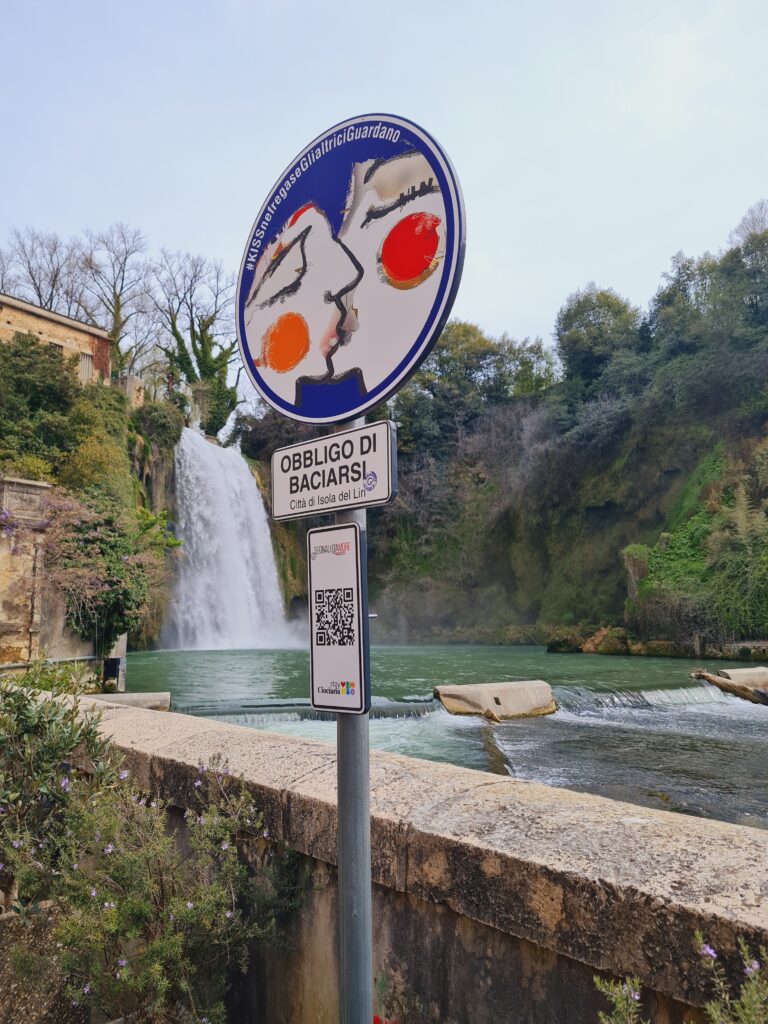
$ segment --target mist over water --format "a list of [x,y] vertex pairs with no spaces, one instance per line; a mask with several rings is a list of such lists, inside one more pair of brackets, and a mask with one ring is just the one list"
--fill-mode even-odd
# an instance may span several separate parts
[[267,517],[259,490],[245,460],[236,449],[219,447],[190,429],[185,429],[175,452],[176,497],[177,505],[176,534],[184,542],[178,558],[178,572],[168,616],[161,635],[161,645],[167,649],[208,650],[296,646],[297,634],[285,620]]

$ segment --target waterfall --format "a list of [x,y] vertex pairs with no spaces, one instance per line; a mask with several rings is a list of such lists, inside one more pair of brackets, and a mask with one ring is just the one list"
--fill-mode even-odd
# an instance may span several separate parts
[[176,498],[176,535],[183,543],[178,560],[178,573],[169,615],[160,640],[165,648],[195,649],[273,648],[296,645],[296,638],[285,621],[267,517],[259,490],[244,458],[235,448],[220,448],[192,430],[185,428],[175,452]]

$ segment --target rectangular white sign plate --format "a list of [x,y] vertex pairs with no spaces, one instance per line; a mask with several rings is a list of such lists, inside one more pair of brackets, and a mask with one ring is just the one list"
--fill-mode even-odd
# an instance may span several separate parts
[[307,555],[309,592],[311,703],[316,710],[362,714],[370,708],[370,692],[368,659],[367,570],[364,564],[365,552],[361,548],[361,534],[359,525],[353,523],[312,529],[307,534]]
[[272,457],[272,515],[275,520],[286,520],[348,509],[376,506],[387,502],[397,493],[396,476],[396,427],[389,421],[380,421],[276,450]]

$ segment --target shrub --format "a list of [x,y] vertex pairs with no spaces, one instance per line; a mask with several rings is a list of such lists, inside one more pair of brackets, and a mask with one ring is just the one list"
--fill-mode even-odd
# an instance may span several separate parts
[[[51,898],[62,913],[55,931],[60,965],[68,983],[68,995],[73,1004],[101,1011],[110,1019],[121,1015],[132,1021],[156,1024],[185,1021],[214,1024],[225,1020],[223,1000],[231,968],[246,969],[250,941],[276,942],[278,914],[297,905],[303,887],[293,859],[280,851],[268,853],[262,819],[242,786],[215,765],[213,770],[200,769],[195,791],[207,794],[182,818],[170,815],[163,801],[149,799],[133,789],[125,777],[107,794],[75,803],[59,829],[56,859],[50,859],[46,847],[22,852],[23,871],[19,874],[21,900]],[[261,846],[261,871],[250,877],[239,852],[245,841]]]
[[[712,975],[714,998],[705,1003],[705,1015],[709,1024],[764,1024],[768,1019],[768,976],[765,971],[768,960],[768,950],[762,947],[758,950],[762,961],[757,960],[745,941],[740,939],[738,945],[742,978],[737,986],[730,985],[715,949],[705,941],[698,931],[694,937],[698,953],[706,963]],[[604,980],[596,976],[594,982],[597,989],[610,1002],[610,1013],[599,1012],[598,1017],[600,1024],[650,1024],[640,1018],[640,983],[638,978],[627,978],[620,982]]]
[[132,421],[136,431],[143,436],[146,440],[154,442],[162,452],[171,452],[181,438],[181,434],[184,427],[184,417],[179,408],[169,402],[147,402],[133,413]]
[[704,941],[701,933],[696,932],[695,941],[699,953],[706,962],[712,975],[715,998],[706,1003],[705,1010],[709,1024],[764,1024],[768,1018],[768,975],[765,970],[768,963],[768,951],[763,946],[759,948],[760,962],[756,959],[744,940],[740,939],[738,944],[742,977],[741,985],[734,987],[729,984],[716,950]]
[[[0,858],[7,864],[14,848],[27,835],[27,842],[45,842],[45,833],[50,819],[61,820],[77,794],[113,782],[116,776],[116,763],[108,754],[106,743],[98,733],[99,714],[81,713],[76,699],[66,704],[57,698],[56,692],[41,694],[31,688],[3,682],[0,687],[0,779]],[[59,680],[55,678],[50,681],[55,692]]]
[[95,493],[80,500],[61,491],[54,491],[49,507],[50,519],[44,542],[47,578],[65,597],[68,624],[85,639],[92,640],[97,657],[107,653],[122,633],[138,630],[148,609],[150,589],[159,582],[164,573],[163,550],[178,545],[168,533],[165,515],[155,516],[143,510],[127,512],[113,498]]
[[60,474],[61,483],[76,491],[97,490],[128,507],[132,502],[132,488],[128,458],[125,449],[105,435],[88,436],[67,458]]
[[650,1024],[640,1018],[640,983],[637,977],[628,978],[621,982],[602,979],[596,975],[594,981],[596,989],[606,997],[611,1007],[611,1013],[599,1012],[598,1017],[600,1024]]
[[90,384],[82,388],[70,411],[70,421],[81,440],[94,434],[107,436],[119,443],[124,443],[128,425],[127,401],[126,396],[116,388],[107,386],[99,382]]
[[49,461],[37,455],[31,454],[20,454],[6,461],[2,466],[2,473],[7,476],[30,480],[53,482],[53,467]]

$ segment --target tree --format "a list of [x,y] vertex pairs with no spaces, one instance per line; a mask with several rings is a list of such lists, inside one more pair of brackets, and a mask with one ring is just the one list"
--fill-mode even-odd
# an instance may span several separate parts
[[12,279],[15,295],[51,311],[75,318],[83,315],[84,282],[80,243],[74,240],[64,241],[56,233],[45,233],[28,228],[24,231],[13,230],[10,249],[6,256],[7,274]]
[[393,407],[399,430],[399,448],[406,454],[415,450],[428,451],[439,457],[447,454],[490,406],[506,403],[516,396],[534,393],[552,384],[555,379],[554,358],[540,340],[516,342],[504,334],[498,341],[490,338],[475,324],[454,320],[447,325],[432,352],[410,383],[396,396]]
[[729,237],[729,243],[733,246],[740,245],[747,241],[750,235],[762,233],[768,231],[768,199],[763,198],[759,200],[749,208]]
[[146,241],[141,231],[118,223],[99,233],[85,230],[85,242],[80,255],[83,273],[83,292],[81,303],[88,322],[106,329],[110,336],[113,369],[132,372],[156,342],[157,320],[151,294],[152,283],[149,263],[144,257]]
[[640,311],[611,289],[600,289],[592,282],[583,289],[572,294],[557,315],[555,330],[557,349],[567,379],[576,379],[588,385],[594,383],[605,368],[614,352],[622,348],[635,348],[639,346]]
[[168,358],[172,380],[185,382],[191,386],[203,409],[203,427],[208,434],[217,434],[238,403],[237,388],[228,386],[228,368],[236,359],[237,342],[232,337],[234,280],[226,275],[221,264],[200,256],[163,250],[160,259],[154,266],[154,278],[156,285],[155,303],[165,335],[159,346]]

